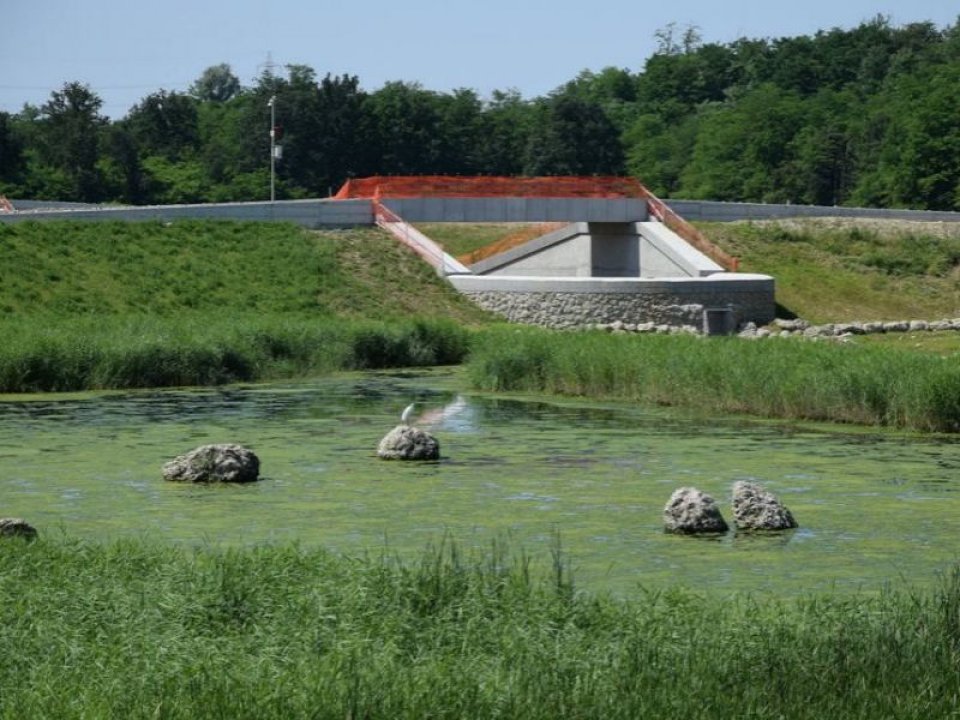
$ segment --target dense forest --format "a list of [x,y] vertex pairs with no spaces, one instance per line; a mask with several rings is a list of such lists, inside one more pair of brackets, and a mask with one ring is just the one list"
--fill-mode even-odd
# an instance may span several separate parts
[[17,114],[0,112],[0,193],[10,197],[141,204],[264,199],[269,194],[270,98],[275,96],[276,132],[283,154],[277,165],[277,197],[326,196],[349,177],[377,174],[496,174],[501,175],[632,174],[663,197],[960,210],[960,22],[942,29],[929,22],[895,26],[880,16],[853,29],[834,29],[807,36],[773,39],[740,39],[728,44],[705,43],[695,27],[668,26],[656,32],[658,47],[639,72],[610,67],[595,72],[586,70],[545,97],[526,99],[510,89],[482,98],[470,88],[438,93],[414,83],[391,82],[372,92],[364,90],[355,75],[323,76],[307,65],[287,65],[283,72],[267,71],[246,88],[226,64],[207,68],[186,93],[160,89],[144,97],[123,118],[111,121],[101,114],[102,100],[88,85],[68,81],[40,107],[27,105]]

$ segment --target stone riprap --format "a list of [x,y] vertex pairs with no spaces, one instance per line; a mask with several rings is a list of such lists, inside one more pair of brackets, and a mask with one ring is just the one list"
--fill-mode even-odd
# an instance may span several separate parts
[[828,339],[838,341],[845,341],[860,335],[891,333],[939,331],[960,331],[960,318],[929,320],[880,321],[837,323],[814,325],[802,319],[775,319],[769,327],[759,327],[754,323],[745,323],[739,328],[738,336],[749,339],[760,339],[772,337],[803,337],[809,339]]
[[748,530],[776,531],[797,528],[797,523],[788,508],[784,506],[776,496],[757,484],[746,481],[738,481],[733,485],[732,500],[734,523],[738,530]]
[[674,491],[664,508],[663,515],[664,528],[666,532],[685,534],[722,533],[728,531],[728,526],[721,513],[719,507],[713,497],[693,487],[683,487]]
[[256,454],[241,445],[233,444],[212,444],[199,447],[165,464],[162,469],[163,478],[170,481],[189,482],[211,482],[242,483],[256,481],[259,477],[260,462]]
[[437,460],[440,456],[440,448],[438,440],[433,436],[425,431],[415,427],[404,425],[399,425],[392,430],[380,441],[377,451],[378,457],[388,460]]
[[28,539],[32,539],[37,536],[37,532],[35,528],[21,518],[8,517],[10,518],[0,518],[0,537],[20,537]]

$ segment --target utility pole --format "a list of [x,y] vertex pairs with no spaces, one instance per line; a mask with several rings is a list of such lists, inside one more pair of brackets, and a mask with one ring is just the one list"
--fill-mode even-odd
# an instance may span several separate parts
[[275,107],[276,96],[272,95],[268,103],[271,111],[270,128],[270,199],[271,203],[275,203],[275,186],[276,136]]

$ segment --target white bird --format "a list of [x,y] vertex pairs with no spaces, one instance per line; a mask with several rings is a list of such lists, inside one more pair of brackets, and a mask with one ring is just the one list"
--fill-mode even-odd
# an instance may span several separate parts
[[410,404],[404,409],[402,413],[401,418],[402,423],[409,426],[410,424],[410,420],[413,414],[415,408],[416,402]]

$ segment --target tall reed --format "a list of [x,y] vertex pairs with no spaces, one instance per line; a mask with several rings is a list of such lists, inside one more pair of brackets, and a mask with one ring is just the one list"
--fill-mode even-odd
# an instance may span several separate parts
[[202,385],[308,375],[336,370],[461,363],[467,352],[470,332],[451,321],[439,319],[414,319],[392,322],[317,319],[287,314],[183,313],[173,317],[129,316],[82,317],[75,319],[14,319],[0,321],[0,333],[6,340],[0,347],[0,392],[68,391],[89,389]]
[[727,412],[743,412],[765,416],[869,424],[928,431],[957,432],[960,428],[960,366],[953,360],[887,348],[848,346],[788,340],[748,342],[739,339],[674,336],[625,336],[594,332],[556,334],[527,328],[499,327],[485,330],[478,336],[469,362],[471,382],[479,389],[617,398]]

